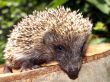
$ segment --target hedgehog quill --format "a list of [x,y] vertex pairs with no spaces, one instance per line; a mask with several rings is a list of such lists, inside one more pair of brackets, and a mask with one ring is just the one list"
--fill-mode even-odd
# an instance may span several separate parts
[[92,27],[92,25],[89,19],[88,18],[84,18],[81,13],[79,13],[76,11],[72,11],[68,8],[60,7],[56,9],[45,9],[45,10],[40,12],[36,11],[33,12],[33,14],[27,16],[22,19],[18,24],[14,26],[14,28],[11,33],[8,39],[8,41],[6,47],[4,51],[4,56],[6,60],[6,63],[4,68],[4,72],[12,72],[12,68],[19,69],[22,71],[29,69],[37,68],[40,67],[41,64],[46,63],[47,63],[54,60],[57,61],[58,61],[59,65],[64,72],[72,79],[76,79],[77,78],[82,65],[82,61],[85,53],[86,51],[87,46],[86,46],[88,38],[91,33]]

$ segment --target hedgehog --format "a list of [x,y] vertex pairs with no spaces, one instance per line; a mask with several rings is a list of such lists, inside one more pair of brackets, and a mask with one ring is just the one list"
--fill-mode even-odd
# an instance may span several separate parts
[[4,72],[13,72],[12,68],[16,69],[20,69],[21,72],[24,71],[31,69],[36,69],[40,67],[41,67],[42,64],[48,63],[52,61],[57,61],[62,70],[72,79],[76,79],[82,66],[83,58],[87,48],[87,42],[89,37],[91,33],[92,28],[92,24],[88,17],[84,18],[81,13],[80,13],[77,11],[71,11],[71,9],[69,8],[59,7],[55,9],[51,8],[46,9],[42,11],[35,11],[31,14],[24,17],[18,24],[14,26],[14,28],[9,36],[4,52],[4,57],[6,61],[5,63]]

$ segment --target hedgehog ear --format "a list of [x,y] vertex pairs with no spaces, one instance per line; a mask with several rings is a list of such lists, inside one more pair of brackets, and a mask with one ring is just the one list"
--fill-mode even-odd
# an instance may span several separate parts
[[49,32],[45,34],[43,40],[44,45],[45,44],[49,44],[53,43],[54,39],[54,34],[50,32]]

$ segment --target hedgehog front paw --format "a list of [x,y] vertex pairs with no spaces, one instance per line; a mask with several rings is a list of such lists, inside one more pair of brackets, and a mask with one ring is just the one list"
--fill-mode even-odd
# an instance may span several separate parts
[[21,67],[20,69],[20,73],[21,72],[32,70],[31,68],[27,68]]
[[30,62],[29,61],[25,61],[24,63],[23,61],[21,68],[20,67],[20,72],[26,71],[39,68],[41,66],[37,65],[34,65]]
[[20,72],[27,71],[39,68],[41,66],[35,65],[33,66],[28,68],[24,66],[21,67]]
[[41,67],[39,65],[35,65],[31,67],[33,68],[31,69],[36,69]]

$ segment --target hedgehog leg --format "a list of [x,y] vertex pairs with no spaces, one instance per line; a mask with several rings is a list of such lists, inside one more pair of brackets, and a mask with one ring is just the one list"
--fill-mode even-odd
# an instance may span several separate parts
[[20,70],[21,72],[29,70],[31,70],[32,66],[32,63],[28,62],[30,61],[26,61],[24,62],[23,62],[21,67]]
[[5,65],[3,71],[3,73],[12,73],[12,67]]

